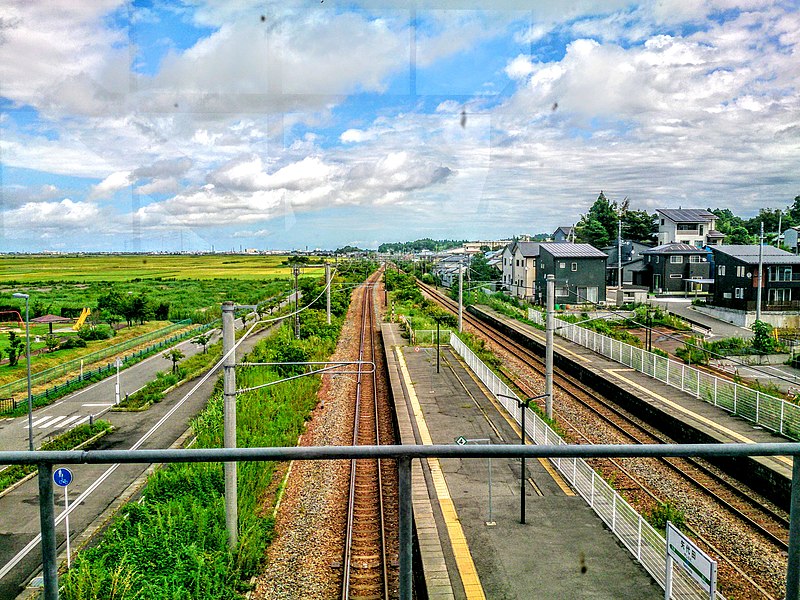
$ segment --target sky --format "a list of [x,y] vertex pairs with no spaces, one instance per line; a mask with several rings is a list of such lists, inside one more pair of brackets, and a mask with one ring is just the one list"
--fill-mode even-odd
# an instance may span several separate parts
[[361,1],[92,0],[4,0],[0,21],[0,252],[189,251],[363,247],[421,238],[485,240],[545,232],[576,223],[600,194],[652,213],[658,208],[727,208],[747,219],[763,208],[786,208],[800,192],[800,9],[797,0],[663,0],[637,4],[621,0]]

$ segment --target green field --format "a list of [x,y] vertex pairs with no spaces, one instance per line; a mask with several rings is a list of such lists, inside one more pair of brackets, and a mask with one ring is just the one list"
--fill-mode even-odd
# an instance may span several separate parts
[[138,279],[221,279],[259,280],[289,276],[291,270],[283,264],[287,256],[237,255],[185,255],[32,255],[20,256],[0,255],[0,284],[23,284],[33,282],[64,282],[87,283],[99,281],[108,282],[123,282]]

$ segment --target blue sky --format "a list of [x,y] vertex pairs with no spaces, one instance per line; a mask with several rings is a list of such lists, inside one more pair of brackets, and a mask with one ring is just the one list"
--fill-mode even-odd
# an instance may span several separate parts
[[0,252],[73,251],[333,248],[349,244],[365,247],[421,237],[483,239],[549,231],[576,222],[602,190],[615,201],[628,196],[632,209],[729,207],[743,217],[786,206],[800,193],[800,16],[794,1],[660,0],[648,3],[581,0],[478,3],[428,2],[411,11],[406,3],[222,2],[215,0],[126,2],[118,0],[33,2],[16,0],[3,4],[7,16],[0,34]]

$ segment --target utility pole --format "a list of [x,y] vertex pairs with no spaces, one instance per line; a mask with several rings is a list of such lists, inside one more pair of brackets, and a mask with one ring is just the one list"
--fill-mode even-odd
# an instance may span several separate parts
[[[618,275],[618,287],[621,292],[623,286],[622,273],[622,257],[621,253],[622,243],[621,237],[622,231],[622,224],[621,217],[618,221],[618,269],[617,267]],[[620,296],[618,299],[618,304],[621,304],[622,299]]]
[[460,334],[462,331],[462,326],[463,304],[463,262],[459,267],[459,278],[458,276],[459,284],[458,307],[458,330]]
[[326,261],[325,266],[326,295],[327,322],[329,326],[331,323],[331,276],[330,265]]
[[[222,304],[222,322],[223,348],[224,402],[224,448],[236,448],[237,444],[236,431],[236,399],[235,356],[234,303],[229,301]],[[228,532],[229,547],[234,550],[238,544],[238,517],[237,462],[224,462],[226,528]]]
[[292,271],[294,276],[295,282],[294,290],[295,302],[294,320],[295,326],[295,338],[300,340],[299,325],[299,314],[298,310],[299,306],[298,289],[298,280],[300,269],[298,265],[294,265]]
[[756,302],[756,320],[760,322],[761,316],[762,286],[763,247],[764,230],[763,221],[761,221],[760,228],[758,263],[757,279]]
[[546,347],[545,398],[546,415],[548,419],[553,419],[553,349],[554,315],[555,279],[553,274],[548,274],[546,278]]

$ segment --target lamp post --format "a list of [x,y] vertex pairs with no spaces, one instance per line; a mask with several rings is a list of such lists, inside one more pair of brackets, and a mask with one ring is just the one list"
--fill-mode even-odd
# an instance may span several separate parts
[[14,293],[12,296],[19,299],[25,299],[26,342],[27,381],[28,420],[29,432],[29,450],[33,452],[34,448],[32,422],[32,406],[31,383],[30,338],[29,315],[29,294],[19,293]]
[[[531,402],[535,400],[547,397],[549,394],[543,394],[532,397],[528,397],[524,399],[520,399],[515,396],[497,393],[496,395],[514,400],[521,409],[521,444],[524,448],[526,444],[526,409],[528,409]],[[525,508],[526,504],[525,485],[526,477],[525,479],[526,460],[524,454],[521,458],[521,465],[520,488],[521,495],[520,506],[520,524],[526,524],[526,512]]]

